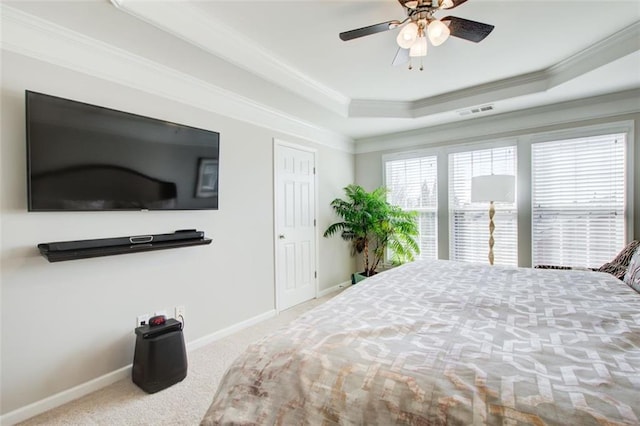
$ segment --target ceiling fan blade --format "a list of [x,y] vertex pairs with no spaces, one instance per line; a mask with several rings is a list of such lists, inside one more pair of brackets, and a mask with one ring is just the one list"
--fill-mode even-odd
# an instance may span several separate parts
[[452,16],[448,16],[440,20],[449,25],[450,35],[453,36],[477,43],[481,41],[489,35],[495,26]]
[[399,47],[393,60],[392,64],[393,66],[397,66],[402,65],[408,62],[410,58],[409,53],[409,49],[404,49]]
[[386,31],[397,27],[402,22],[395,20],[389,21],[373,25],[344,32],[340,33],[339,36],[341,40],[346,41],[361,37],[366,36],[377,33]]
[[[450,0],[450,1],[446,3],[453,3],[449,6],[444,5],[446,6],[440,7],[443,9],[452,9],[466,2],[468,0]],[[440,0],[440,4],[442,4],[445,2],[442,0]]]

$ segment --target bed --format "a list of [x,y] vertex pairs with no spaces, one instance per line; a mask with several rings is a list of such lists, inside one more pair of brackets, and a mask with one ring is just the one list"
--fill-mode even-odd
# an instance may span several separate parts
[[440,260],[413,262],[379,274],[353,286],[294,321],[290,325],[250,346],[228,369],[201,424],[313,425],[326,424],[390,425],[394,424],[437,425],[505,424],[640,425],[640,295],[622,281],[602,272],[503,267]]

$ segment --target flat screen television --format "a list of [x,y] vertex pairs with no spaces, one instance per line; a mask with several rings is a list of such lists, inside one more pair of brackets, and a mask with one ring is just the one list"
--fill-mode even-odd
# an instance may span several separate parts
[[28,211],[165,210],[183,210],[218,209],[219,133],[146,117],[26,90],[27,161],[28,183]]

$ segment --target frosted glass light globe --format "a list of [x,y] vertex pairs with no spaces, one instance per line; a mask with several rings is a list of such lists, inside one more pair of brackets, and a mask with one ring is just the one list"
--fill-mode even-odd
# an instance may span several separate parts
[[434,46],[439,46],[447,40],[450,34],[450,30],[447,25],[438,20],[433,20],[427,27],[427,32],[429,39]]
[[411,21],[410,23],[403,27],[399,33],[396,40],[398,45],[402,48],[406,49],[410,48],[415,41],[417,37],[418,33],[418,25]]
[[425,37],[418,37],[415,42],[411,45],[409,55],[411,57],[422,57],[427,55],[427,41]]

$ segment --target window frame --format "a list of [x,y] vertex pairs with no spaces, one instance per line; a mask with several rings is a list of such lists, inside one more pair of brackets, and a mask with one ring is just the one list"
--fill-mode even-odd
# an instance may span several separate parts
[[[634,198],[634,168],[638,158],[635,136],[634,120],[618,120],[592,125],[579,126],[574,123],[561,129],[563,122],[551,123],[556,129],[516,133],[518,129],[505,129],[503,134],[511,134],[494,138],[483,136],[474,140],[472,136],[448,144],[445,138],[428,143],[423,143],[422,147],[381,154],[382,184],[386,183],[385,164],[386,159],[400,159],[426,155],[438,155],[438,207],[437,218],[438,240],[438,259],[449,259],[449,249],[450,243],[448,233],[449,228],[448,159],[449,153],[505,146],[515,144],[517,148],[517,170],[516,181],[518,197],[516,206],[518,213],[518,266],[529,267],[533,264],[532,236],[531,147],[533,143],[619,133],[626,133],[625,182],[626,186],[625,199],[625,244],[634,237],[634,223],[640,223],[636,215],[640,213],[635,207],[640,206],[640,200]],[[415,147],[421,143],[414,135],[411,143]]]
[[[489,251],[489,235],[488,231],[489,219],[488,215],[489,207],[489,202],[477,203],[471,203],[463,207],[457,207],[452,203],[451,186],[451,180],[454,176],[454,170],[451,166],[456,155],[468,153],[473,156],[474,152],[505,149],[513,149],[514,153],[513,157],[514,179],[518,172],[518,145],[513,141],[510,143],[503,143],[498,146],[472,147],[468,149],[448,153],[448,158],[447,171],[449,175],[449,182],[447,195],[448,203],[449,227],[449,259],[466,261],[461,259],[454,259],[456,248],[454,237],[455,231],[455,226],[454,215],[458,212],[463,214],[472,216],[475,214],[480,215],[486,227],[482,232],[487,232],[485,242],[485,252],[478,255],[478,259],[486,259]],[[518,239],[519,233],[518,188],[516,184],[516,200],[512,203],[507,203],[495,202],[495,215],[496,232],[494,232],[495,242],[500,240],[499,232],[504,228],[500,226],[500,222],[504,223],[507,220],[515,220],[514,241],[516,249],[515,256],[515,263],[508,262],[508,263],[501,262],[496,247],[493,252],[496,254],[495,265],[500,264],[508,266],[513,266],[517,265],[519,261]],[[502,174],[502,172],[497,171],[496,174]],[[474,246],[473,242],[468,245]],[[473,169],[470,174],[473,175]],[[469,180],[469,187],[471,183]]]
[[[436,186],[437,190],[436,203],[436,208],[422,207],[407,209],[402,209],[410,211],[416,211],[419,215],[423,213],[433,213],[435,222],[435,259],[438,259],[439,249],[439,227],[438,223],[439,217],[440,193],[439,173],[440,169],[440,157],[437,150],[427,149],[426,150],[408,151],[390,154],[382,156],[382,176],[383,186],[387,187],[387,164],[388,162],[409,160],[427,157],[435,157],[436,165]],[[421,246],[422,237],[421,234],[418,238],[418,244]],[[386,253],[385,255],[385,261],[388,260]],[[418,254],[418,258],[420,258],[422,254]]]
[[[624,155],[624,213],[624,230],[623,243],[628,245],[634,234],[634,205],[637,201],[634,197],[634,172],[635,156],[634,125],[632,121],[624,121],[622,122],[610,123],[603,125],[594,125],[533,134],[529,139],[529,162],[530,172],[526,183],[529,191],[530,225],[529,245],[530,255],[529,266],[534,266],[534,241],[533,190],[533,145],[540,143],[546,143],[561,142],[574,139],[593,138],[617,134],[624,134],[625,138]],[[585,265],[564,265],[568,266],[587,266]],[[611,259],[615,256],[613,252]]]

